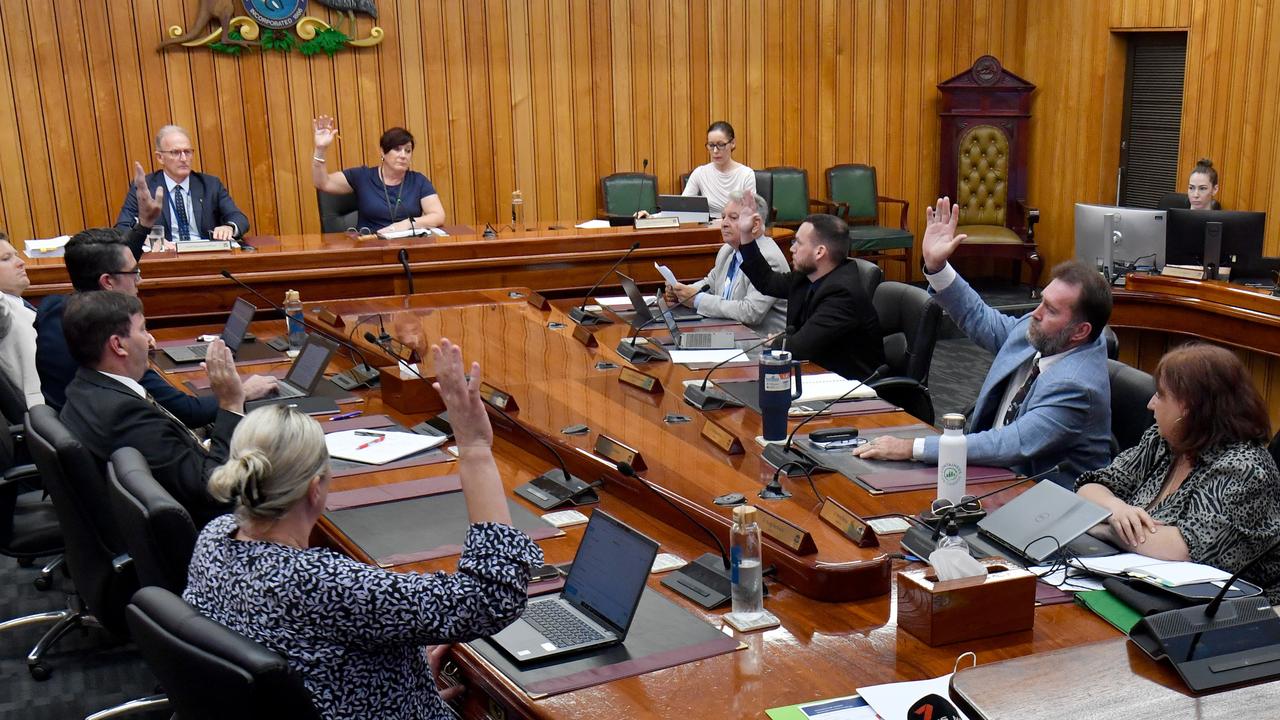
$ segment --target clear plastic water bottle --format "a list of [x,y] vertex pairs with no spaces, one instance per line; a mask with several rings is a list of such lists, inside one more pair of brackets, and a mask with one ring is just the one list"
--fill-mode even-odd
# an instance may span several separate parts
[[286,317],[286,329],[290,350],[299,350],[306,341],[305,325],[303,321],[304,312],[299,292],[295,290],[287,290],[283,307]]
[[734,508],[734,520],[731,532],[731,613],[748,619],[763,614],[762,555],[760,530],[756,520],[756,508],[745,505]]
[[164,226],[158,222],[151,227],[146,241],[149,252],[157,252],[163,250],[165,237],[164,232]]
[[967,450],[964,432],[965,416],[958,413],[947,413],[942,420],[943,433],[939,440],[937,479],[937,497],[958,505],[966,490]]
[[519,189],[512,192],[511,201],[512,226],[515,231],[522,232],[526,229],[523,208],[524,202],[522,193]]

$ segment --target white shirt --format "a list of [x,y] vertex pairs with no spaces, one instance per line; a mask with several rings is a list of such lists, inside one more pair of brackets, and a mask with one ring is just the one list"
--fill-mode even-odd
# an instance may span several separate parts
[[33,324],[36,313],[26,307],[21,298],[0,292],[0,302],[10,319],[10,328],[7,335],[0,341],[0,369],[25,396],[27,408],[44,402],[35,360],[36,344],[36,332]]
[[[190,175],[179,184],[171,178],[166,173],[162,173],[166,189],[166,210],[175,240],[192,239],[199,239],[201,235],[197,217],[195,213],[190,191]],[[182,201],[186,210],[190,234],[188,238],[177,237],[179,225],[176,212],[176,204],[178,199],[174,192],[175,187],[182,187]]]
[[685,196],[703,196],[707,198],[710,212],[720,214],[729,201],[731,194],[745,190],[756,191],[755,173],[753,169],[739,163],[726,173],[719,172],[712,162],[693,169],[682,193]]
[[144,399],[146,399],[148,394],[146,390],[136,381],[125,376],[109,373],[99,370],[99,373],[124,385]]

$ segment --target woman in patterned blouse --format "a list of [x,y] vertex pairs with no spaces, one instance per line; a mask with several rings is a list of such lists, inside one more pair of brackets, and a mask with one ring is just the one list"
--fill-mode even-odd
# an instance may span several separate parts
[[[1083,474],[1076,483],[1078,493],[1112,511],[1112,516],[1090,532],[1127,550],[1163,560],[1190,560],[1234,572],[1269,546],[1280,534],[1280,473],[1265,446],[1271,435],[1266,407],[1241,361],[1229,350],[1205,344],[1189,344],[1166,353],[1154,372],[1157,390],[1148,404],[1157,424],[1147,431],[1137,446],[1121,453],[1108,467]],[[1266,589],[1272,602],[1280,601],[1280,559],[1275,552],[1253,569],[1247,578]]]
[[214,519],[200,534],[190,566],[185,599],[201,613],[282,654],[299,673],[325,718],[450,718],[432,673],[448,646],[426,647],[491,635],[517,618],[525,605],[530,568],[542,562],[541,550],[522,532],[512,528],[504,491],[491,451],[493,432],[479,394],[481,374],[476,362],[465,379],[460,349],[444,339],[431,349],[438,378],[436,386],[448,409],[460,453],[458,469],[471,523],[456,573],[398,573],[366,565],[325,549],[308,547],[312,529],[324,510],[330,481],[328,456],[321,426],[308,416],[279,405],[253,411],[239,424],[232,438],[230,459],[209,481],[213,495],[237,501],[236,514]]

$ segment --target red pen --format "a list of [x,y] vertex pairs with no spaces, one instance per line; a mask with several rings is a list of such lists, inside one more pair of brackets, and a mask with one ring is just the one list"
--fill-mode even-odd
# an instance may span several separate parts
[[363,443],[356,448],[357,450],[361,450],[365,449],[374,444],[382,442],[386,439],[386,435],[382,435],[374,439]]

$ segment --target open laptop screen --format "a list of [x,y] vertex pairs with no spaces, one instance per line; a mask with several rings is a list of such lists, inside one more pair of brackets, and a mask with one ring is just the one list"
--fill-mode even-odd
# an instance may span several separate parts
[[251,322],[256,311],[256,306],[241,298],[237,298],[230,313],[222,334],[222,339],[233,354],[237,351],[242,342],[248,327]]
[[625,633],[630,625],[657,549],[657,543],[601,511],[595,510],[586,530],[562,592],[562,597],[573,605],[588,608]]
[[311,392],[322,377],[335,346],[331,343],[314,335],[309,335],[308,340],[304,345],[285,379],[291,384],[298,388]]

